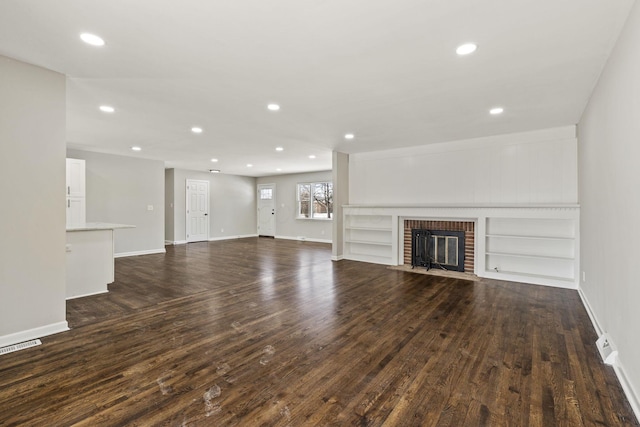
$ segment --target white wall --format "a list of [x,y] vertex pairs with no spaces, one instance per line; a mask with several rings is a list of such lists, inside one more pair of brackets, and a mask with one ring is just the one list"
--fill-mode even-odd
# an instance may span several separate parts
[[640,324],[640,283],[636,263],[640,256],[638,241],[640,234],[640,56],[637,51],[640,40],[640,4],[636,3],[599,81],[578,127],[581,217],[581,265],[587,279],[581,283],[581,289],[600,329],[608,334],[613,345],[619,352],[619,366],[617,370],[639,417],[640,379],[640,334],[637,329]]
[[[173,200],[166,199],[165,203],[173,210],[173,224],[168,224],[173,230],[173,242],[186,242],[186,179],[193,179],[210,181],[210,226],[209,239],[216,239],[231,238],[241,236],[256,235],[257,230],[256,207],[256,178],[249,177],[175,169],[167,169],[164,174],[173,175]],[[171,190],[165,194],[171,195]]]
[[333,220],[323,220],[299,219],[296,217],[297,211],[297,205],[296,192],[298,183],[332,181],[332,171],[317,172],[271,176],[258,178],[257,184],[276,184],[276,238],[297,239],[303,237],[307,240],[325,242],[331,242],[332,236]]
[[0,198],[0,234],[2,241],[0,248],[0,346],[23,341],[67,329],[65,307],[65,77],[57,73],[0,56]]
[[[86,160],[86,222],[103,222],[133,225],[137,228],[115,230],[115,256],[163,252],[164,249],[164,163],[160,161],[92,152],[73,149],[67,149],[67,157]],[[148,206],[152,206],[153,210],[148,210]]]
[[529,204],[552,203],[577,203],[577,145],[574,126],[435,144],[391,150],[349,155],[349,204],[419,204],[440,203],[463,204],[499,204],[506,203]]

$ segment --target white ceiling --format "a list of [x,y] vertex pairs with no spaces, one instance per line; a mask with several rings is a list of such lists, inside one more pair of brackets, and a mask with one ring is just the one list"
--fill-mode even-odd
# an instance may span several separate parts
[[[331,169],[331,151],[353,153],[577,124],[634,0],[147,0],[0,0],[0,54],[67,74],[67,139],[70,147],[116,154],[163,160],[167,167],[201,170],[221,169],[223,173],[256,176]],[[82,32],[96,33],[107,41],[104,47],[92,47],[79,40]],[[469,40],[478,44],[477,53],[463,57],[456,56],[455,47]],[[117,108],[114,114],[104,114],[97,109],[103,103]],[[506,109],[501,116],[488,115],[489,108],[500,105]],[[271,113],[265,106],[272,101],[281,105],[281,111]],[[199,136],[190,131],[192,125],[204,128]],[[342,137],[349,131],[357,136],[350,142]],[[134,144],[143,147],[139,154],[129,150]]]

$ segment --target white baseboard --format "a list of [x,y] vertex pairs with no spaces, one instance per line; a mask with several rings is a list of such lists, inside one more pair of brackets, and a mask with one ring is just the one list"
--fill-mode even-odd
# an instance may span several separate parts
[[546,277],[539,277],[523,275],[519,275],[515,273],[507,273],[486,271],[482,272],[481,271],[477,273],[478,277],[500,280],[517,282],[527,284],[539,285],[567,289],[571,289],[578,290],[578,285],[573,281],[568,281]]
[[580,297],[594,328],[596,333],[599,337],[605,333],[599,324],[590,304],[587,298],[582,289],[583,288],[578,288],[578,293]]
[[321,239],[309,238],[305,236],[282,236],[276,235],[275,238],[278,239],[292,240],[299,241],[305,241],[321,243],[327,243],[331,244],[333,240],[327,239]]
[[636,418],[640,420],[640,395],[633,387],[629,381],[623,366],[621,363],[616,363],[613,367],[617,377],[620,382],[624,392],[636,417]]
[[[578,288],[578,292],[581,299],[596,332],[599,337],[605,336],[611,348],[611,351],[617,353],[612,366],[634,413],[637,419],[640,419],[640,395],[634,388],[628,379],[623,362],[621,362],[616,345],[611,338],[603,329],[598,321],[596,316],[586,296],[581,288]],[[593,344],[597,347],[596,343]]]
[[165,241],[165,245],[172,245],[177,244],[174,241],[166,240]]
[[62,322],[60,322],[39,327],[7,335],[0,336],[0,347],[11,345],[54,334],[67,331],[69,330],[67,320]]
[[91,293],[73,296],[71,297],[66,297],[66,301],[71,300],[79,298],[85,297],[102,294],[110,292],[107,289],[106,291],[102,291]]
[[247,238],[253,237],[257,237],[259,235],[257,234],[248,234],[246,235],[225,236],[217,237],[215,237],[209,238],[209,241],[216,241],[229,240]]
[[185,240],[180,240],[176,241],[172,241],[168,244],[173,245],[180,245],[189,243]]
[[139,251],[130,252],[118,253],[114,254],[114,258],[128,257],[133,256],[145,255],[154,254],[166,253],[166,248],[161,248],[163,249],[158,249]]
[[342,255],[338,255],[340,256],[332,256],[331,259],[333,261],[339,261],[344,259],[344,256]]

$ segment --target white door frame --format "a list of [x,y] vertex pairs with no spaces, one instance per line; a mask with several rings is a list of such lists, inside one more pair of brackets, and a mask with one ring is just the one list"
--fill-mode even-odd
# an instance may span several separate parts
[[[186,224],[185,231],[186,241],[189,242],[204,241],[209,239],[209,231],[210,227],[209,222],[210,220],[208,215],[210,210],[210,185],[209,181],[203,180],[186,179],[185,190],[185,212]],[[189,216],[190,204],[190,197],[189,186],[196,184],[206,184],[207,189],[206,196],[206,202],[205,213],[204,215],[208,218],[205,222],[206,234],[205,239],[189,237],[192,235],[190,228],[190,220]]]
[[[257,230],[259,236],[264,236],[275,237],[276,231],[276,216],[277,212],[276,199],[276,183],[265,183],[263,184],[258,184],[257,189]],[[260,216],[261,214],[260,208],[261,202],[261,188],[272,188],[272,215],[270,215],[272,223],[272,234],[264,234],[260,228],[261,220]]]

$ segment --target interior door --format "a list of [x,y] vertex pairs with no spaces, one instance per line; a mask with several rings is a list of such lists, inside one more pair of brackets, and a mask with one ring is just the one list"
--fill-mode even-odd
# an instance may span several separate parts
[[258,187],[258,199],[257,203],[258,207],[258,234],[261,236],[275,237],[276,212],[275,207],[275,184],[260,184]]
[[186,179],[186,238],[187,242],[205,241],[209,238],[209,181],[193,180]]

